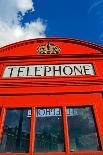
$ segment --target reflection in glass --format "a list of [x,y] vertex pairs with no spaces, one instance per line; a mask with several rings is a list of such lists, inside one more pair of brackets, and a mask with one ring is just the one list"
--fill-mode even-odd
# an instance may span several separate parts
[[0,146],[0,152],[28,152],[29,148],[29,143],[30,127],[30,119],[31,118],[27,117],[28,109],[7,109],[6,114],[5,122],[4,124],[2,140]]
[[61,109],[59,108],[48,108],[46,109],[36,109],[36,124],[35,135],[36,133],[35,138],[35,147],[34,151],[37,152],[60,152],[64,151],[64,143],[63,126],[61,114]]
[[95,125],[91,107],[82,107],[80,108],[67,108],[67,113],[68,125],[69,129],[68,129],[70,141],[70,151],[74,151],[89,150],[99,150],[99,147],[97,134]]

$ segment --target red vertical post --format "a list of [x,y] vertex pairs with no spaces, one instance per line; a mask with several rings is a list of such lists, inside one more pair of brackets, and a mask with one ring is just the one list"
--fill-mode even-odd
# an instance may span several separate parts
[[70,147],[69,140],[68,129],[67,116],[66,111],[66,107],[63,107],[63,117],[64,131],[64,135],[65,145],[65,149],[66,153],[70,152]]
[[35,109],[36,108],[32,107],[32,113],[31,118],[31,122],[30,135],[30,142],[29,153],[32,154],[33,154],[34,150],[34,146],[35,136],[35,132],[34,134],[35,130]]
[[4,121],[5,119],[6,111],[5,107],[3,107],[1,112],[0,125],[0,143],[1,141],[3,131]]

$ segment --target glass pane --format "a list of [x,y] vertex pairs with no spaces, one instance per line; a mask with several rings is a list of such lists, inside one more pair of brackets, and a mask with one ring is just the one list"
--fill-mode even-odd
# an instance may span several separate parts
[[35,138],[35,152],[60,152],[64,151],[64,141],[63,128],[63,124],[61,114],[61,109],[59,108],[48,108],[46,109],[36,109],[36,124],[35,135],[36,133]]
[[27,112],[28,114],[28,109],[7,109],[6,114],[5,120],[4,124],[3,133],[2,139],[0,147],[0,152],[28,152],[29,148],[29,143],[30,127],[30,117],[28,117]]
[[99,147],[97,134],[95,125],[93,117],[92,108],[90,107],[82,107],[80,108],[67,108],[67,115],[69,131],[67,132],[69,132],[70,142],[70,151],[74,151],[89,150],[99,150]]

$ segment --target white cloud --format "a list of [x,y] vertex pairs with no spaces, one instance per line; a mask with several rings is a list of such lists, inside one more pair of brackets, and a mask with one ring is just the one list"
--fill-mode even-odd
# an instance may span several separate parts
[[[15,42],[27,39],[34,38],[45,37],[45,31],[46,27],[42,20],[39,18],[36,20],[34,20],[29,23],[25,23],[23,27],[21,23],[21,22],[24,15],[30,11],[34,11],[33,1],[31,0],[0,0],[0,46],[2,46]],[[19,13],[21,14],[18,14]]]
[[103,3],[103,1],[101,0],[96,0],[95,2],[94,0],[91,6],[88,11],[89,14],[93,9],[95,9],[96,8]]

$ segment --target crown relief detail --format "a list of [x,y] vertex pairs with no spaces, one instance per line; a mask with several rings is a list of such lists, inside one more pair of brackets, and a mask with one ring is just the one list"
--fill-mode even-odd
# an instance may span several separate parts
[[37,52],[40,54],[59,54],[61,49],[60,48],[60,47],[54,44],[49,43],[47,44],[42,45],[37,48]]

